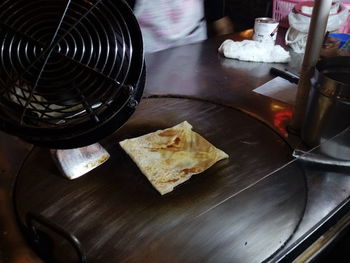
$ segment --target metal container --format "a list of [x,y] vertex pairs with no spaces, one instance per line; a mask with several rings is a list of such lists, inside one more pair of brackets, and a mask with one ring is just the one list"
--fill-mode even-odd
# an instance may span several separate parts
[[[316,71],[311,90],[309,96],[305,119],[301,134],[302,139],[307,146],[316,146],[330,139],[345,130],[350,126],[350,57],[330,57],[319,61],[316,67]],[[322,147],[323,153],[336,158],[346,160],[350,159],[350,141],[346,142],[343,139],[341,145],[337,145],[333,147]]]
[[255,19],[254,31],[253,40],[261,42],[266,41],[271,41],[275,42],[276,40],[279,22],[271,18],[263,17],[259,18]]

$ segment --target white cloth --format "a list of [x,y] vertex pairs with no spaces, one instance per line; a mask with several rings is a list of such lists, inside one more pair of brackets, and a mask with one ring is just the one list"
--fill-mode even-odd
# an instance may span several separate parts
[[249,40],[239,41],[236,42],[232,40],[225,40],[219,48],[219,52],[223,54],[225,57],[230,58],[246,61],[262,62],[275,63],[286,63],[290,61],[290,55],[288,51],[284,50],[281,46],[272,44],[274,42],[261,42]]
[[153,52],[172,47],[197,42],[207,38],[206,29],[206,24],[204,20],[204,5],[203,0],[137,0],[134,11],[136,17],[140,25],[144,42],[145,52]]

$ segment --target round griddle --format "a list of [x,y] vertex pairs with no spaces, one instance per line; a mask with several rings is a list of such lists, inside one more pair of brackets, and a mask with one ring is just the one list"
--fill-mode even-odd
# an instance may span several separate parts
[[137,21],[128,5],[124,1],[106,0],[8,0],[0,2],[0,129],[35,144],[55,148],[72,148],[91,144],[111,134],[129,118],[134,111],[142,95],[145,76],[142,36]]
[[[302,217],[306,201],[306,187],[303,173],[296,163],[291,163],[282,169],[276,170],[291,160],[291,150],[282,138],[261,122],[237,110],[212,103],[192,99],[155,98],[144,99],[128,122],[112,136],[100,142],[112,156],[106,163],[80,178],[70,181],[61,176],[47,149],[35,148],[26,160],[18,176],[15,191],[15,203],[20,223],[38,233],[40,252],[46,256],[56,258],[58,262],[78,262],[77,257],[93,262],[261,262],[268,259],[290,239]],[[176,187],[173,192],[162,196],[156,191],[125,152],[119,147],[119,141],[176,125],[185,120],[193,125],[193,129],[219,148],[229,154],[230,158],[219,162],[201,174],[195,175],[188,181]]]

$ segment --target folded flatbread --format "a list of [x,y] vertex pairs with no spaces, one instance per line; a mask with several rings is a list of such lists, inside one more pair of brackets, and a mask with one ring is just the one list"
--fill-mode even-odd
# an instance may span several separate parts
[[220,160],[229,157],[226,153],[215,147],[205,139],[197,133],[192,131],[192,126],[186,121],[175,126],[164,130],[160,130],[136,138],[123,140],[119,143],[121,146],[133,160],[142,172],[156,189],[163,195],[172,191],[174,187],[190,179],[193,174],[197,174],[204,171]]

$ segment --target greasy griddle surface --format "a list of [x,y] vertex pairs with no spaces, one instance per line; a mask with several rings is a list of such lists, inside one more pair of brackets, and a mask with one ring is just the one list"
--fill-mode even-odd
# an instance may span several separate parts
[[[275,173],[268,175],[291,160],[291,150],[285,142],[267,126],[243,113],[236,110],[211,103],[188,99],[156,98],[144,99],[131,119],[111,137],[101,142],[111,155],[110,159],[103,165],[82,177],[70,182],[61,176],[51,158],[48,149],[36,148],[25,162],[18,177],[15,193],[16,208],[22,223],[28,211],[44,216],[73,234],[79,239],[87,253],[88,262],[259,262],[270,256],[288,240],[295,230],[303,213],[306,193],[303,175],[295,163]],[[133,162],[119,146],[118,141],[173,126],[185,120],[193,125],[193,129],[219,148],[229,154],[230,158],[219,162],[201,174],[195,175],[188,181],[177,187],[169,194],[162,196],[155,190]],[[61,253],[67,263],[69,252]]]

